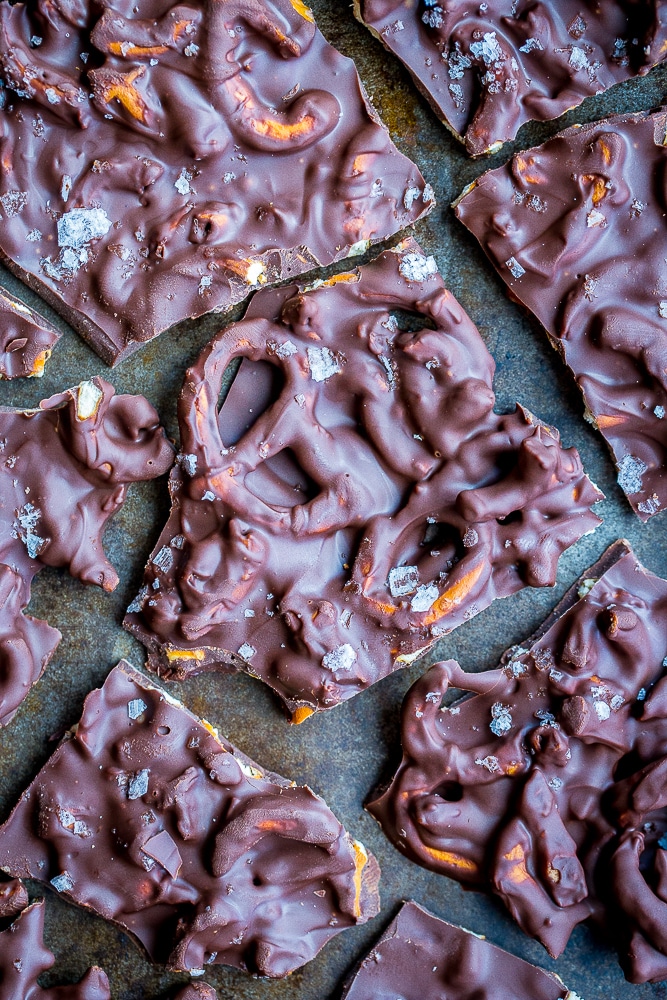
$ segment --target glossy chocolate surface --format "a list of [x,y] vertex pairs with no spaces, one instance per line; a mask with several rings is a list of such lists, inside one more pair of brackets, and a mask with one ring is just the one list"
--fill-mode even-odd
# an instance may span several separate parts
[[667,288],[664,172],[667,165],[667,113],[621,116],[563,132],[540,147],[515,155],[506,166],[484,174],[457,204],[457,215],[478,239],[508,286],[510,296],[536,314],[574,375],[583,394],[590,419],[602,431],[618,467],[618,481],[639,517],[644,521],[667,505]]
[[198,0],[170,5],[168,0],[145,0],[138,9],[128,0],[103,5],[92,0],[37,0],[32,4],[0,5],[0,77],[4,105],[0,112],[0,145],[4,167],[0,184],[0,251],[9,266],[59,310],[107,362],[115,362],[179,320],[226,309],[263,283],[288,278],[363,250],[418,219],[432,208],[433,194],[416,167],[397,151],[367,100],[353,63],[326,43],[306,6],[296,0]]
[[[561,954],[576,924],[592,917],[616,943],[626,975],[632,982],[658,981],[667,977],[667,889],[667,801],[664,777],[667,766],[667,582],[645,571],[625,544],[619,542],[580,584],[581,599],[527,645],[510,649],[499,669],[476,675],[465,674],[454,660],[434,665],[408,692],[402,710],[403,760],[389,788],[367,805],[397,847],[420,864],[470,886],[498,894],[525,932],[539,940],[554,958]],[[474,696],[440,707],[448,687],[474,692]]]
[[[0,1000],[110,1000],[109,984],[105,973],[98,967],[90,968],[79,984],[42,989],[37,978],[54,965],[54,955],[44,946],[43,937],[45,904],[43,900],[28,906],[26,894],[24,906],[17,919],[7,928],[0,932]],[[13,883],[5,883],[0,889],[8,885],[17,896],[21,889]]]
[[512,955],[470,932],[442,920],[413,902],[404,903],[396,917],[366,957],[344,990],[341,1000],[466,1000],[578,1000],[556,977]]
[[102,534],[108,519],[123,505],[129,483],[162,475],[173,461],[173,452],[151,404],[143,396],[115,395],[112,385],[96,377],[45,401],[35,410],[0,409],[0,663],[0,726],[8,723],[44,669],[60,639],[60,632],[43,621],[24,614],[33,577],[45,566],[66,568],[73,577],[111,592],[118,583],[118,575],[103,553]]
[[521,125],[530,120],[543,121],[556,118],[588,97],[647,70],[664,59],[667,51],[667,5],[661,0],[520,0],[446,0],[353,0],[357,17],[404,63],[438,115],[464,143],[471,156],[493,151],[515,136]]
[[123,661],[110,673],[102,688],[88,695],[80,723],[43,768],[0,831],[0,868],[11,874],[40,879],[71,900],[125,927],[142,943],[151,958],[176,970],[198,970],[213,964],[230,965],[265,977],[282,978],[308,961],[337,933],[378,913],[378,863],[345,830],[323,801],[309,789],[266,772]]
[[0,378],[11,379],[25,377],[42,377],[44,366],[61,335],[58,331],[18,299],[6,291],[0,289]]
[[[521,408],[502,416],[494,413],[493,361],[475,327],[443,283],[434,262],[410,239],[372,263],[309,290],[288,288],[257,294],[244,320],[219,333],[186,376],[179,404],[182,455],[171,479],[172,513],[147,566],[144,587],[131,606],[124,624],[149,647],[149,666],[163,677],[180,678],[205,670],[245,668],[276,690],[297,722],[317,710],[331,708],[369,686],[499,598],[525,587],[553,584],[560,553],[599,522],[589,509],[601,496],[584,475],[576,450],[561,448],[558,433]],[[244,361],[219,413],[218,406],[222,373],[236,357]]]

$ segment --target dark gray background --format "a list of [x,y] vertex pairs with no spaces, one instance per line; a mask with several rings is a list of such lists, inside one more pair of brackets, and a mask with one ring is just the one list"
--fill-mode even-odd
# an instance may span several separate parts
[[[264,982],[215,966],[206,977],[226,1000],[324,1000],[338,997],[344,976],[384,928],[402,898],[412,897],[441,916],[488,936],[496,944],[559,973],[567,985],[587,1000],[667,998],[667,984],[633,986],[625,982],[613,952],[586,929],[577,928],[564,955],[554,963],[540,946],[523,936],[499,904],[477,893],[463,892],[456,882],[420,869],[392,848],[361,804],[398,752],[398,713],[403,693],[429,662],[444,656],[457,658],[468,671],[492,668],[503,649],[529,635],[576,577],[617,537],[626,536],[648,568],[667,577],[664,513],[642,527],[616,485],[614,469],[602,439],[583,421],[581,396],[538,326],[511,304],[475,241],[456,220],[448,205],[472,179],[489,166],[503,163],[514,150],[535,144],[568,124],[598,119],[608,113],[654,107],[665,98],[667,66],[588,102],[555,123],[521,129],[519,140],[488,160],[472,162],[420,97],[402,67],[354,19],[347,2],[312,0],[312,7],[325,36],[356,63],[371,98],[400,149],[417,162],[437,193],[438,207],[415,231],[425,250],[434,254],[447,283],[478,325],[497,363],[498,410],[509,410],[517,399],[561,430],[565,445],[577,445],[588,473],[608,497],[597,508],[605,523],[562,557],[556,590],[528,591],[495,605],[443,641],[434,653],[339,708],[291,728],[267,688],[247,677],[202,677],[174,687],[172,692],[268,769],[309,784],[324,797],[346,826],[376,854],[382,867],[382,914],[368,925],[345,932],[328,945],[313,963],[282,982]],[[101,683],[112,665],[124,656],[140,667],[144,649],[119,627],[125,609],[140,585],[143,565],[169,510],[165,479],[133,488],[125,508],[112,522],[104,538],[107,552],[121,574],[121,584],[112,596],[74,582],[66,573],[46,569],[35,581],[30,611],[60,628],[64,638],[46,672],[8,728],[0,732],[0,819],[6,818],[13,803],[55,747],[53,740],[78,718],[87,691]],[[221,321],[211,319],[180,325],[111,372],[60,319],[55,321],[66,331],[42,379],[0,384],[0,404],[24,406],[98,373],[111,380],[118,391],[142,392],[156,405],[172,436],[176,437],[175,402],[184,371]],[[57,956],[56,970],[45,978],[50,983],[76,980],[95,962],[108,971],[115,1000],[168,997],[171,985],[186,979],[152,967],[131,939],[106,922],[73,908],[48,891],[47,942]],[[6,273],[0,274],[6,286],[48,315],[48,309]]]

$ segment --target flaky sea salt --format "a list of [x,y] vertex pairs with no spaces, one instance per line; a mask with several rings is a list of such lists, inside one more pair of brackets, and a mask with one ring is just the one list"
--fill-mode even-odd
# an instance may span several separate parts
[[411,609],[413,612],[420,613],[428,611],[437,599],[439,595],[438,587],[434,584],[420,585],[411,601]]
[[308,364],[311,378],[317,382],[322,382],[342,371],[336,356],[328,347],[320,348],[307,347],[307,354]]
[[357,654],[350,644],[346,643],[325,654],[322,660],[322,665],[327,669],[333,672],[350,670],[357,659]]
[[438,268],[435,260],[433,256],[426,257],[425,255],[418,253],[406,253],[401,259],[399,265],[399,272],[406,280],[421,282],[426,280],[437,273]]
[[389,589],[392,597],[401,597],[415,592],[420,584],[419,572],[417,566],[402,566],[392,568],[389,573],[388,580]]

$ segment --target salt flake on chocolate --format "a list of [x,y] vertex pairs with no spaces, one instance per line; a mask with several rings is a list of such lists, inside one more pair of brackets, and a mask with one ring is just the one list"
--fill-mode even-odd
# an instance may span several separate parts
[[350,644],[344,644],[329,652],[322,658],[322,665],[333,672],[350,670],[357,658],[357,654]]
[[399,265],[399,271],[406,280],[421,282],[426,280],[433,275],[437,273],[438,268],[435,260],[433,256],[426,257],[425,255],[418,253],[407,253],[402,256]]
[[617,480],[619,485],[626,493],[630,494],[639,493],[642,489],[642,476],[647,471],[647,467],[643,460],[633,455],[625,455],[619,463]]
[[311,378],[317,382],[322,382],[342,371],[336,356],[328,347],[320,348],[314,348],[308,347],[307,352],[308,364]]
[[403,566],[390,569],[388,581],[390,592],[393,597],[402,597],[414,593],[420,585],[419,571],[417,566]]
[[112,224],[105,211],[100,208],[76,208],[60,217],[57,223],[58,245],[63,248],[82,249],[87,243],[106,235]]

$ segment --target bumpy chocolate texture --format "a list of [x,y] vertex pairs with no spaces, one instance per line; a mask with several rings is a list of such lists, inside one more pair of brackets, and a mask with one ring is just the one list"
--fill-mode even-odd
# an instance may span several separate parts
[[474,156],[491,152],[515,136],[521,125],[530,120],[550,120],[624,79],[645,73],[667,54],[667,5],[661,0],[562,0],[488,0],[484,3],[465,0],[353,0],[357,17],[404,63],[438,115]]
[[107,361],[116,361],[179,320],[226,308],[263,283],[287,278],[360,251],[417,220],[432,208],[433,194],[414,165],[397,151],[367,100],[353,64],[325,42],[301,0],[196,0],[172,5],[166,0],[145,0],[139,9],[129,0],[100,5],[88,0],[37,0],[31,5],[0,4],[0,79],[4,85],[1,115],[0,250],[9,266],[59,310]]
[[29,411],[0,409],[0,711],[0,726],[9,722],[34,683],[38,680],[62,636],[45,622],[22,613],[29,603],[31,580],[43,566],[63,567],[79,580],[113,591],[119,579],[104,555],[101,538],[106,522],[122,505],[130,482],[153,478],[167,471],[174,456],[152,405],[143,396],[115,395],[113,387],[98,377],[42,402],[39,409]]
[[27,906],[27,893],[25,899],[25,908],[14,923],[0,933],[0,1000],[111,1000],[107,976],[100,968],[92,967],[78,984],[45,989],[39,986],[38,977],[52,967],[55,960],[53,955],[43,944],[44,913],[45,907],[43,900]]
[[26,305],[4,290],[0,290],[0,379],[12,379],[20,377],[41,377],[54,345],[60,338],[61,334]]
[[[407,693],[402,714],[403,761],[388,789],[367,805],[394,843],[409,857],[430,869],[499,895],[524,931],[540,940],[554,958],[562,952],[576,924],[591,917],[615,940],[627,978],[638,983],[667,977],[667,691],[667,583],[644,570],[626,545],[618,543],[601,567],[593,567],[581,587],[582,598],[533,641],[509,651],[499,669],[480,674],[465,674],[453,660],[433,666]],[[476,694],[441,709],[442,697],[450,686]]]
[[266,977],[283,977],[309,960],[337,933],[378,913],[378,864],[345,830],[323,801],[308,788],[262,772],[257,765],[136,671],[123,662],[111,672],[102,689],[88,695],[81,721],[25,792],[0,834],[0,866],[10,874],[37,878],[78,903],[127,928],[142,942],[151,958],[176,970],[198,970],[212,963],[231,965]]
[[512,1000],[580,1000],[566,989],[558,978],[506,952],[474,934],[442,920],[410,901],[403,904],[398,914],[364,960],[344,990],[341,1000],[431,1000],[441,997],[450,1000],[507,1000],[511,996]]
[[[149,667],[168,679],[202,671],[243,668],[272,686],[298,721],[353,696],[499,598],[525,587],[554,584],[559,553],[599,522],[588,508],[602,496],[584,476],[576,450],[560,447],[558,434],[520,407],[504,417],[493,413],[493,361],[472,322],[444,286],[435,263],[410,239],[368,265],[303,291],[293,287],[258,293],[243,320],[218,334],[186,376],[178,406],[182,454],[171,480],[173,510],[147,567],[144,587],[129,609],[125,626],[149,647]],[[244,360],[220,412],[218,406],[222,373],[236,357]]]
[[516,155],[506,166],[483,175],[458,203],[457,215],[479,240],[514,298],[535,313],[575,377],[585,399],[589,418],[605,437],[618,467],[618,480],[638,516],[644,521],[667,505],[667,276],[664,269],[666,200],[662,179],[667,163],[667,113],[626,115],[563,132],[544,145]]

